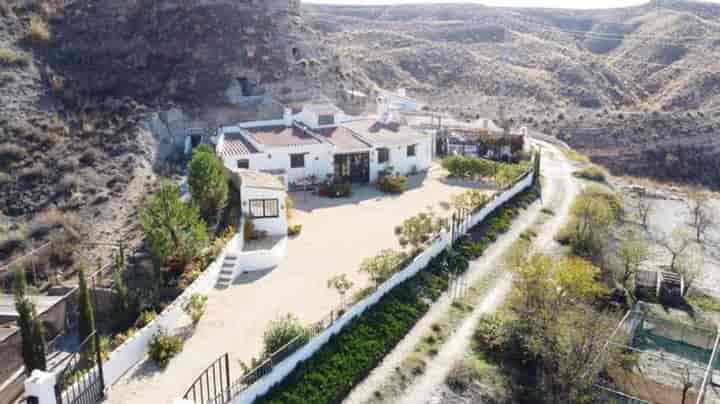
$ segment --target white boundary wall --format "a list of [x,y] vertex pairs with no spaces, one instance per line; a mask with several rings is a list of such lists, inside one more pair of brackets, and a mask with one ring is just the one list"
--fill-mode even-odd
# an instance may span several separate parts
[[[282,381],[293,371],[297,364],[308,359],[326,343],[334,335],[338,333],[353,320],[378,302],[382,297],[404,281],[413,276],[426,267],[430,260],[440,254],[450,243],[451,235],[447,232],[443,232],[429,247],[420,254],[403,270],[395,274],[381,285],[370,295],[356,304],[346,312],[328,328],[310,340],[307,344],[273,367],[272,371],[251,385],[232,401],[233,404],[249,404],[259,397],[267,393],[272,386]],[[472,215],[469,228],[479,223],[496,209],[532,185],[534,173],[530,173],[510,188],[499,194],[478,212]]]
[[148,346],[151,339],[160,329],[171,330],[175,328],[185,314],[182,307],[193,294],[206,294],[214,287],[218,280],[223,260],[228,248],[243,241],[236,239],[243,236],[237,233],[229,242],[214,262],[189,286],[149,324],[139,330],[126,341],[112,352],[109,359],[103,362],[103,373],[106,386],[111,386],[116,382],[131,368],[143,359],[148,354]]
[[272,248],[267,250],[245,251],[238,253],[238,262],[236,271],[246,271],[250,272],[270,269],[278,266],[285,257],[287,252],[287,237],[282,237]]

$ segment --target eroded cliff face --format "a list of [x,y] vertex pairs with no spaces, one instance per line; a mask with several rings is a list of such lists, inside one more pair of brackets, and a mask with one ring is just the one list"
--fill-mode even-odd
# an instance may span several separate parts
[[63,76],[71,85],[65,90],[93,96],[130,97],[142,102],[168,101],[199,104],[222,97],[228,88],[235,87],[249,95],[268,87],[295,80],[303,76],[303,69],[297,62],[305,51],[298,40],[299,11],[297,2],[286,0],[128,0],[74,1],[66,6],[61,17],[55,20],[53,42],[47,53],[48,62],[57,75]]

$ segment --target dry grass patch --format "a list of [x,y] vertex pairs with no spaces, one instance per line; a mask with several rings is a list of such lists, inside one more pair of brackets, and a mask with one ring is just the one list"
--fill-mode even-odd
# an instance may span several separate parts
[[48,24],[44,20],[39,17],[32,17],[30,21],[28,36],[33,43],[41,44],[45,44],[49,42],[51,37],[50,30]]
[[27,66],[30,62],[30,57],[26,54],[15,50],[10,48],[2,47],[0,50],[0,64],[8,66]]

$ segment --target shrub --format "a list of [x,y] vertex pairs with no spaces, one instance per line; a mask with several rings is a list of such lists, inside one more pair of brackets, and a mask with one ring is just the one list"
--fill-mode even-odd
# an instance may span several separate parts
[[484,192],[477,190],[469,190],[460,194],[452,196],[450,205],[457,209],[466,209],[472,212],[482,209],[490,198]]
[[264,346],[263,355],[268,356],[275,352],[294,339],[298,337],[305,342],[309,339],[309,334],[296,317],[291,314],[288,314],[270,322],[263,336],[263,340]]
[[183,344],[181,339],[176,336],[168,335],[165,330],[159,330],[152,338],[149,344],[149,357],[158,364],[161,368],[165,368],[173,357],[177,355],[182,349]]
[[300,234],[302,230],[302,225],[300,224],[296,224],[294,225],[290,225],[288,228],[288,235],[291,236],[295,236]]
[[342,182],[328,181],[320,185],[319,192],[320,196],[332,198],[338,198],[349,197],[352,193],[352,189],[351,184]]
[[388,249],[382,251],[373,257],[364,259],[361,264],[360,271],[368,274],[370,278],[377,286],[392,276],[396,272],[398,271],[407,258],[407,254]]
[[187,315],[191,318],[193,325],[196,326],[204,314],[208,297],[204,295],[200,294],[193,294],[190,298],[188,302],[183,306],[183,309]]
[[428,212],[423,212],[406,220],[400,225],[396,227],[394,231],[399,243],[402,247],[411,246],[416,253],[423,246],[434,239],[447,224],[447,220],[436,216],[432,209],[428,209]]
[[135,327],[139,329],[143,328],[144,327],[150,323],[157,317],[157,313],[153,311],[149,310],[145,310],[140,313],[135,323]]
[[132,327],[127,330],[127,331],[116,334],[113,338],[113,344],[115,347],[119,347],[123,344],[137,332],[137,328]]
[[603,169],[596,165],[591,165],[572,174],[576,177],[592,181],[602,182],[606,182],[606,173]]
[[493,174],[495,170],[496,163],[488,160],[482,159],[478,157],[464,156],[450,156],[442,160],[442,166],[449,172],[450,176],[455,177],[467,178],[470,177],[484,177]]
[[45,44],[49,42],[51,37],[49,27],[45,21],[35,15],[30,21],[28,36],[30,40],[37,44]]
[[377,183],[377,188],[381,191],[386,193],[399,194],[404,192],[406,188],[407,177],[400,175],[387,175],[380,177]]
[[14,65],[19,66],[27,66],[30,62],[30,57],[26,54],[19,52],[9,48],[0,48],[0,64],[10,66]]

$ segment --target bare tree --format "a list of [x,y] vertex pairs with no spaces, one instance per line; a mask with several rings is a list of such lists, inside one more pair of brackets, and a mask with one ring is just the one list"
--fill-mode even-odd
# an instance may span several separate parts
[[690,213],[689,225],[693,228],[694,232],[695,241],[701,243],[707,232],[715,223],[715,218],[710,206],[709,205],[710,200],[708,194],[698,190],[693,190],[688,195],[688,205]]
[[688,365],[685,365],[680,376],[681,380],[682,388],[682,399],[681,404],[685,404],[686,402],[687,394],[693,386],[693,382],[692,382],[690,370]]
[[675,270],[681,275],[683,276],[684,282],[684,287],[683,294],[690,288],[701,273],[704,263],[704,256],[701,248],[699,244],[693,244],[685,250],[677,259]]
[[644,229],[648,229],[648,222],[650,216],[654,210],[654,204],[652,200],[648,197],[646,192],[641,192],[638,196],[636,207],[639,220]]
[[670,270],[675,272],[676,270],[678,260],[683,254],[694,242],[690,235],[680,229],[677,229],[669,234],[660,231],[660,235],[656,238],[656,242],[662,247],[671,255]]

